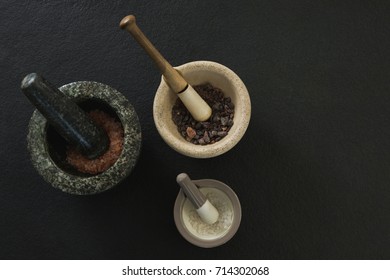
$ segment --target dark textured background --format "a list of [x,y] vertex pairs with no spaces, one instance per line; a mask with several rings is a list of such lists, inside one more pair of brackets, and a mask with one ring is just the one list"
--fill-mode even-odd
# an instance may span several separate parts
[[[8,1],[0,3],[0,91],[1,95],[0,184],[0,257],[11,259],[226,259],[373,259],[390,258],[390,5],[384,1],[347,4],[343,1],[92,1]],[[29,72],[38,72],[58,86],[77,80],[92,80],[108,84],[122,92],[132,102],[140,117],[143,136],[143,150],[135,171],[120,186],[100,195],[86,197],[72,196],[50,187],[32,167],[26,147],[27,125],[33,109],[19,89],[21,79]],[[251,122],[245,137],[233,150],[217,158],[200,160],[185,157],[171,150],[159,136],[154,126],[152,115],[153,96],[161,78],[154,65],[129,34],[119,29],[118,25],[122,17],[131,13],[137,16],[139,25],[166,58],[174,65],[196,60],[212,60],[228,66],[240,76],[249,90],[253,107]],[[172,210],[179,188],[175,182],[176,174],[185,171],[195,179],[212,178],[227,182],[237,193],[243,206],[243,219],[239,231],[229,243],[215,249],[200,249],[186,242],[179,234],[173,222]]]

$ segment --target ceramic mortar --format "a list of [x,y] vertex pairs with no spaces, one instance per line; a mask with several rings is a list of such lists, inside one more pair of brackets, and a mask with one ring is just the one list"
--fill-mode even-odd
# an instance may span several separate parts
[[[219,212],[218,224],[209,225],[203,222],[199,219],[193,219],[196,214],[194,206],[185,195],[182,189],[180,191],[176,199],[174,207],[174,220],[177,228],[181,235],[189,242],[199,247],[208,248],[216,247],[226,243],[235,235],[240,225],[242,215],[240,202],[234,191],[228,186],[220,181],[209,179],[203,179],[199,180],[191,180],[205,196],[208,192],[218,197],[218,199],[225,208],[225,213],[219,209],[218,205],[214,204]],[[214,203],[211,199],[210,203]],[[228,221],[225,225],[224,221]],[[209,232],[210,228],[213,231]]]
[[196,145],[186,141],[178,131],[172,119],[172,108],[178,96],[169,88],[163,77],[154,98],[153,111],[154,122],[159,133],[165,142],[176,151],[187,156],[197,158],[211,158],[222,154],[233,148],[241,139],[244,135],[249,124],[251,113],[251,106],[249,94],[242,80],[230,69],[218,63],[209,61],[196,61],[175,67],[184,77],[189,84],[194,85],[209,83],[215,87],[220,88],[224,93],[226,97],[230,97],[235,106],[234,119],[234,123],[227,135],[219,141],[213,144],[203,145]]

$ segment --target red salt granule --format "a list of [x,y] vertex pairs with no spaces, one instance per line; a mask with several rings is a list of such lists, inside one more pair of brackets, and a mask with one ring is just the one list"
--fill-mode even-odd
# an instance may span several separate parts
[[123,145],[124,139],[124,132],[121,123],[117,121],[105,112],[97,110],[88,112],[89,117],[98,125],[102,127],[106,132],[110,142],[109,146],[107,150],[104,154],[99,157],[95,159],[89,159],[78,151],[75,147],[69,146],[67,150],[67,162],[81,172],[93,175],[103,172],[113,165],[119,157],[121,153]]

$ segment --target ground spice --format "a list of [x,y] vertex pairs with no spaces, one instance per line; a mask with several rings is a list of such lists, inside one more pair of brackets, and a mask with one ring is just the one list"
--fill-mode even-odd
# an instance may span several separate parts
[[89,159],[79,152],[75,147],[71,146],[67,147],[67,162],[81,172],[93,175],[103,172],[113,165],[119,157],[121,153],[123,145],[124,139],[124,132],[121,123],[117,121],[112,117],[106,113],[102,111],[98,110],[94,110],[87,113],[90,117],[95,123],[103,128],[106,132],[108,136],[110,143],[108,150],[101,156],[95,159]]
[[189,142],[200,145],[212,144],[220,140],[227,135],[234,122],[233,123],[234,113],[234,105],[232,102],[230,97],[224,97],[224,94],[221,89],[215,87],[208,83],[206,84],[198,85],[193,87],[198,93],[212,109],[212,114],[209,120],[203,122],[199,122],[194,119],[178,97],[172,109],[172,120],[177,126],[179,133]]
[[234,216],[234,212],[231,206],[225,198],[220,196],[214,189],[209,189],[205,195],[210,202],[217,210],[219,214],[218,220],[213,224],[207,224],[203,222],[198,214],[195,209],[190,210],[188,214],[188,223],[191,227],[196,233],[198,237],[207,239],[212,238],[217,238],[221,236],[228,231],[231,227],[233,223]]

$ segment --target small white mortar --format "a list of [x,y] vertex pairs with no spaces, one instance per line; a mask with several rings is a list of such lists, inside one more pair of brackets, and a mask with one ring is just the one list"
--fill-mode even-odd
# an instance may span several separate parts
[[222,90],[226,97],[230,97],[235,106],[233,119],[234,123],[227,135],[219,141],[213,144],[203,145],[196,145],[185,140],[180,134],[172,119],[172,108],[178,96],[173,92],[162,78],[154,99],[153,112],[154,122],[159,133],[165,142],[176,151],[187,156],[197,158],[211,158],[222,154],[233,148],[242,138],[249,124],[251,113],[251,105],[248,92],[242,80],[230,69],[218,63],[209,61],[196,61],[184,64],[175,68],[183,75],[187,82],[193,86],[208,83]]

